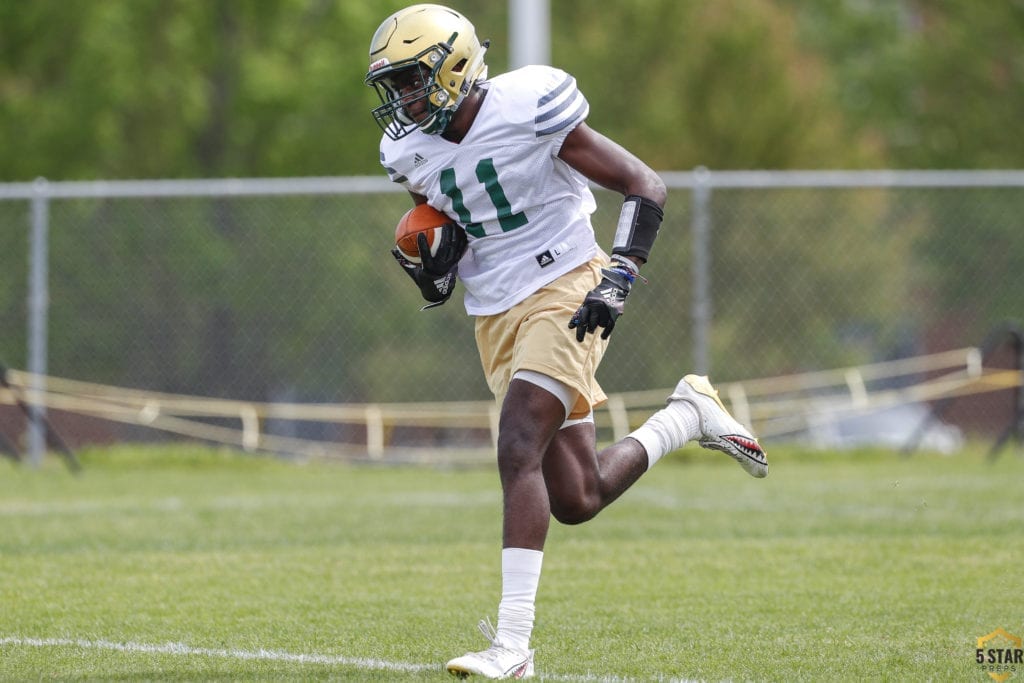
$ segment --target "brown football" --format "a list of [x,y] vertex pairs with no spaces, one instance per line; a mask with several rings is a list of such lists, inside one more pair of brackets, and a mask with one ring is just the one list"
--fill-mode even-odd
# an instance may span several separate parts
[[431,255],[435,255],[441,238],[441,229],[446,225],[453,223],[451,218],[426,203],[417,205],[411,209],[401,218],[396,227],[395,242],[402,256],[413,263],[421,263],[417,239],[418,233],[426,233]]

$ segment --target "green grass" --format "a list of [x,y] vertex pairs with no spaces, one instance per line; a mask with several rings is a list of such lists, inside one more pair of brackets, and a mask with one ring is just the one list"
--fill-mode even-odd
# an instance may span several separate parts
[[[496,611],[499,588],[500,492],[493,468],[457,470],[296,464],[191,447],[119,449],[81,453],[85,472],[74,478],[55,459],[37,470],[0,462],[0,678],[7,680],[277,680],[449,680],[442,667],[447,658],[484,645],[475,621]],[[881,453],[811,454],[774,449],[771,477],[754,481],[721,455],[691,449],[665,460],[596,520],[576,528],[553,525],[547,546],[534,637],[539,678],[548,680],[607,679],[737,681],[903,680],[990,681],[974,662],[975,640],[999,627],[1023,636],[1024,458],[1008,450],[993,464],[978,453],[949,457],[920,454],[908,459]]]

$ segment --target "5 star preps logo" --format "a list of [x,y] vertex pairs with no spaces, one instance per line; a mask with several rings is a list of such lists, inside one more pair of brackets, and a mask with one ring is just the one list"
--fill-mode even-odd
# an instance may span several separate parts
[[1024,649],[1022,649],[1022,638],[1014,635],[1001,628],[977,639],[976,661],[982,671],[999,683],[1003,683],[1024,667]]

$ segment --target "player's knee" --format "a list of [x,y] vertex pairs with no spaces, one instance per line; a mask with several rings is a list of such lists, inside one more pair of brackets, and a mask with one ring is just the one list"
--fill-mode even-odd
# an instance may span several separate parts
[[566,525],[575,525],[584,523],[594,518],[600,509],[600,501],[594,496],[582,494],[568,500],[556,499],[551,500],[551,514],[559,522]]
[[536,443],[536,436],[527,429],[513,427],[502,429],[499,435],[497,447],[499,469],[503,476],[513,476],[525,470],[528,471],[540,468],[543,452],[540,444]]

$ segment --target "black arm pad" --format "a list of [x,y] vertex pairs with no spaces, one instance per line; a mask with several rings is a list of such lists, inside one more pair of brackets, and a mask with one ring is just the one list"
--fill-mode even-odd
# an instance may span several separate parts
[[652,200],[636,195],[629,195],[624,200],[613,243],[612,253],[640,258],[646,262],[659,230],[663,217],[663,211],[659,205]]

